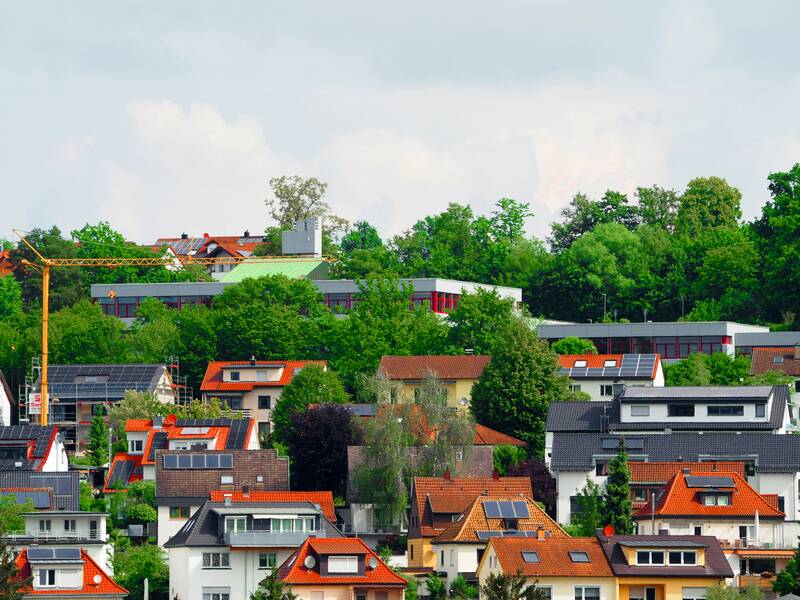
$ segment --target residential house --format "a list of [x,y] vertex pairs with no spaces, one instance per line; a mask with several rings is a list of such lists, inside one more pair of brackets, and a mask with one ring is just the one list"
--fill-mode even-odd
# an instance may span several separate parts
[[615,386],[631,386],[664,387],[664,376],[660,356],[656,354],[582,354],[578,355],[559,355],[560,373],[570,379],[572,391],[586,393],[592,401],[609,400],[613,397]]
[[435,568],[437,559],[432,546],[433,539],[440,535],[479,497],[533,497],[530,477],[451,477],[447,472],[444,477],[415,477],[412,486],[407,540],[408,548],[408,566],[416,568]]
[[295,375],[308,365],[316,364],[327,370],[327,361],[261,361],[254,358],[248,361],[215,361],[209,363],[200,390],[204,401],[218,397],[224,404],[232,409],[242,411],[246,417],[252,417],[257,424],[258,439],[264,442],[268,440],[272,425],[272,411],[280,399],[282,391],[292,380]]
[[300,600],[402,600],[407,583],[405,579],[391,570],[369,546],[358,538],[317,538],[309,537],[278,569],[278,577],[284,584],[288,584]]
[[[793,557],[800,529],[797,520],[786,521],[780,499],[775,495],[762,495],[755,491],[742,476],[734,472],[707,471],[690,473],[688,469],[676,474],[667,485],[663,493],[640,508],[634,515],[639,533],[650,534],[656,533],[710,535],[718,539],[737,578],[737,582],[742,588],[754,584],[771,592],[775,575],[784,569],[788,560]],[[771,573],[769,577],[761,577],[764,572]]]
[[[610,401],[594,402],[560,402],[551,404],[546,424],[545,459],[557,482],[557,516],[560,523],[568,523],[576,495],[588,478],[603,486],[607,477],[606,464],[617,454],[620,435],[624,437],[630,460],[648,462],[682,462],[731,461],[744,463],[747,480],[761,493],[774,493],[786,498],[786,512],[793,518],[800,516],[797,500],[799,463],[789,461],[788,456],[800,456],[800,437],[784,435],[790,423],[790,409],[787,386],[734,386],[730,387],[626,387]],[[780,447],[782,455],[773,451]]]
[[429,376],[436,376],[446,391],[448,407],[465,409],[469,407],[473,385],[478,381],[492,357],[484,355],[431,355],[429,356],[383,356],[378,367],[378,374],[384,376],[391,382],[397,385],[396,397],[392,402],[413,403],[421,383]]
[[755,348],[752,351],[750,374],[751,376],[762,375],[766,375],[770,373],[776,373],[789,376],[794,379],[793,386],[793,391],[796,393],[800,392],[800,344],[791,347]]
[[733,577],[733,572],[716,538],[712,536],[670,535],[643,535],[627,536],[598,534],[598,540],[617,580],[617,600],[698,600],[704,598],[708,588]]
[[[211,236],[206,232],[200,237],[190,237],[185,233],[177,238],[158,238],[153,246],[160,247],[168,246],[175,255],[181,259],[192,258],[244,258],[252,255],[256,247],[267,241],[263,235],[251,235],[249,231],[245,230],[242,236]],[[212,278],[219,279],[232,270],[237,265],[233,263],[218,263],[209,265],[207,269]]]
[[489,540],[499,538],[514,537],[544,539],[569,537],[561,528],[532,498],[520,495],[512,496],[478,496],[472,502],[443,532],[431,540],[432,551],[436,557],[436,572],[445,574],[447,582],[451,583],[459,574],[474,584],[477,580],[476,572]]
[[206,598],[217,594],[219,599],[248,599],[261,581],[294,552],[310,536],[333,540],[343,537],[330,519],[333,501],[330,492],[321,506],[318,497],[302,492],[252,492],[260,496],[246,498],[246,493],[223,492],[221,502],[217,493],[201,506],[175,535],[163,545],[168,554],[170,573],[170,598]]
[[51,425],[46,426],[34,425],[15,425],[0,427],[0,471],[37,471],[54,472],[67,471],[69,467],[68,460],[63,439],[58,427]]
[[[110,542],[106,527],[107,514],[74,510],[62,510],[45,509],[21,514],[25,524],[24,530],[6,532],[3,537],[7,544],[16,552],[29,548],[45,548],[60,549],[67,547],[80,546],[83,552],[87,553],[106,573],[113,574],[113,546]],[[40,490],[24,493],[16,492],[18,502],[31,500],[36,508],[48,504],[50,494]]]
[[705,462],[629,462],[631,498],[634,510],[640,509],[651,500],[654,493],[660,499],[667,484],[678,474],[688,469],[689,473],[693,475],[704,472],[733,472],[743,478],[745,474],[745,464],[740,462],[722,462],[709,461]]
[[543,590],[548,600],[617,600],[617,581],[598,539],[593,537],[587,538],[561,536],[540,539],[529,537],[494,537],[488,540],[485,551],[476,570],[481,591],[491,575],[507,574],[512,575],[518,573],[524,577],[528,586],[532,585]]
[[155,461],[156,501],[158,516],[158,544],[162,546],[181,529],[188,519],[210,498],[214,500],[212,492],[222,490],[226,493],[239,493],[244,489],[254,496],[263,493],[284,492],[289,490],[289,461],[287,457],[279,457],[275,449],[256,450],[157,450]]
[[12,413],[15,407],[14,396],[1,369],[0,371],[0,426],[8,426],[12,425]]
[[[110,406],[122,400],[128,391],[138,391],[152,394],[163,404],[174,402],[175,392],[169,370],[164,364],[83,364],[79,365],[50,365],[48,369],[49,423],[58,426],[70,451],[80,453],[87,442],[92,419],[96,415],[107,415]],[[34,404],[26,402],[21,413],[31,420],[38,418]],[[38,392],[41,381],[37,380],[34,390]]]
[[139,480],[156,480],[156,450],[212,450],[223,451],[250,449],[257,449],[259,445],[254,429],[253,419],[180,419],[171,414],[164,417],[155,417],[151,419],[129,419],[126,423],[126,434],[128,445],[128,452],[118,452],[112,459],[104,489],[105,493],[113,492],[126,487],[129,482]]
[[58,471],[12,470],[10,471],[0,471],[0,496],[14,495],[19,503],[29,500],[33,502],[35,509],[45,511],[79,511],[79,489],[80,473],[74,470],[66,471]]
[[122,600],[127,597],[128,591],[113,580],[86,551],[76,546],[54,548],[40,548],[36,547],[21,551],[15,558],[15,562],[23,577],[32,577],[32,584],[25,589],[23,598],[60,599],[67,597],[77,600]]

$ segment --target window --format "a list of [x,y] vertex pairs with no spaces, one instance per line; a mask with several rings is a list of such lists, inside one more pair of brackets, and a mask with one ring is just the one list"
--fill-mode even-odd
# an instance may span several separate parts
[[702,600],[706,597],[707,588],[697,587],[683,587],[682,596],[682,600]]
[[232,485],[234,481],[232,475],[222,475],[220,478],[220,483],[223,485]]
[[699,535],[703,535],[702,530],[702,526],[694,526],[693,531],[694,531],[694,535],[701,536]]
[[664,565],[664,551],[637,551],[636,555],[637,565]]
[[443,549],[440,553],[440,566],[443,567],[444,567],[445,563],[445,553]]
[[634,501],[643,502],[647,501],[647,490],[642,488],[636,488],[632,490],[633,496]]
[[275,532],[293,532],[314,531],[314,517],[302,517],[304,518],[292,519],[270,519],[270,531]]
[[458,461],[463,461],[463,450],[457,450],[455,453],[455,459]]
[[42,532],[50,532],[51,530],[51,520],[49,519],[43,519],[39,520],[39,531]]
[[76,530],[76,520],[74,519],[65,519],[64,522],[64,531],[67,532],[75,532]]
[[569,554],[571,561],[577,563],[586,563],[590,562],[589,558],[587,553],[583,551],[570,551]]
[[189,506],[170,506],[169,509],[169,519],[185,519],[189,518]]
[[587,367],[587,361],[585,360],[576,360],[574,363],[573,368],[583,368]]
[[239,381],[240,379],[240,372],[236,371],[231,371],[230,374],[230,381]]
[[600,386],[600,395],[605,397],[609,397],[613,395],[613,386],[611,385],[605,384]]
[[229,588],[203,588],[203,600],[230,600],[230,593]]
[[707,406],[707,416],[743,416],[744,411],[744,407],[740,405],[736,406]]
[[[410,545],[409,551],[410,557],[409,555],[410,560],[414,560],[414,544]],[[480,558],[479,559],[480,561]]]
[[365,591],[357,591],[356,594],[356,600],[367,600],[367,592]]
[[328,556],[328,573],[358,573],[358,556]]
[[225,533],[236,532],[242,532],[247,530],[247,521],[246,517],[228,517],[225,521]]
[[575,590],[574,596],[575,600],[600,600],[600,587],[595,587],[577,586],[573,589]]
[[99,534],[98,533],[98,520],[91,520],[89,523],[89,535],[90,539],[97,539]]
[[55,586],[55,569],[38,569],[38,587],[50,587]]
[[202,564],[204,569],[223,568],[230,568],[229,553],[217,552],[210,553],[202,553]]
[[668,554],[669,565],[696,565],[696,553],[693,551],[670,551]]
[[608,476],[607,467],[607,461],[601,460],[596,459],[595,464],[595,474],[598,476]]
[[258,557],[259,563],[259,569],[273,569],[276,565],[276,553],[259,553]]
[[130,453],[143,453],[143,440],[128,440],[129,450]]
[[706,506],[726,506],[730,505],[730,495],[726,494],[703,494],[703,504]]
[[311,591],[310,596],[311,600],[324,600],[324,591]]
[[271,409],[271,395],[258,395],[258,409],[267,410]]
[[581,385],[579,384],[572,384],[571,383],[570,388],[573,393],[582,391],[581,390]]
[[449,563],[451,567],[455,567],[455,554],[453,549],[452,548],[449,552]]
[[674,404],[668,406],[668,415],[671,417],[693,417],[695,414],[695,409],[694,405],[690,404]]
[[629,600],[655,600],[656,596],[656,591],[654,587],[649,587],[631,586],[629,590]]
[[522,556],[525,563],[539,563],[539,556],[537,552],[533,551],[522,552]]
[[784,362],[784,357],[782,356],[777,356],[773,357],[773,363],[776,364],[783,364]]
[[755,416],[758,418],[762,418],[766,416],[766,405],[764,404],[756,404],[755,407]]
[[756,532],[755,525],[743,525],[739,527],[739,535],[740,539],[747,541],[756,541]]
[[778,496],[778,510],[785,513],[786,512],[785,507],[785,497],[783,496]]
[[640,417],[645,417],[650,416],[650,405],[631,405],[631,416]]
[[607,367],[616,367],[617,363],[615,359],[607,359],[609,360],[604,360],[604,368]]

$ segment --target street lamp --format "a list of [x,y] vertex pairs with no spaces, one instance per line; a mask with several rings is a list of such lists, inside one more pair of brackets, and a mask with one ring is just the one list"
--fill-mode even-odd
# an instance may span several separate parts
[[603,321],[605,321],[606,314],[607,310],[607,294],[605,293],[601,293],[603,297]]

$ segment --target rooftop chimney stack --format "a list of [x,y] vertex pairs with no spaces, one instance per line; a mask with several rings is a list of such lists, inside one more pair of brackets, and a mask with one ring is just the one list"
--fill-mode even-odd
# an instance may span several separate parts
[[443,478],[448,481],[451,481],[451,473],[449,469],[446,469],[443,474]]
[[492,473],[492,478],[495,480],[499,480],[500,476],[498,471],[495,468]]
[[298,255],[316,257],[318,258],[322,256],[322,243],[321,220],[316,217],[296,221],[292,230],[282,232],[282,255]]
[[246,485],[246,484],[242,486],[242,491],[243,497],[247,498],[250,494],[249,485]]
[[250,364],[252,366],[256,366],[256,359],[254,355],[251,355]]
[[245,229],[243,237],[245,238],[249,238],[250,237],[250,233],[249,230]]
[[152,420],[154,429],[160,429],[162,428],[164,419],[163,416],[154,416]]
[[181,239],[184,240],[188,239],[188,234],[186,233],[182,233],[181,235]]

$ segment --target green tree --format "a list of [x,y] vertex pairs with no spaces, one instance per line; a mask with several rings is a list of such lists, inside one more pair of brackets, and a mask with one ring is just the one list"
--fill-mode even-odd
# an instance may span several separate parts
[[687,358],[671,364],[664,365],[665,386],[706,386],[711,384],[711,374],[706,363],[705,356],[701,353],[693,353]]
[[571,515],[571,522],[569,526],[570,531],[574,536],[581,537],[589,537],[595,535],[596,530],[603,526],[603,501],[598,484],[592,481],[587,478],[585,485],[579,492],[577,496],[577,503],[579,507],[579,511]]
[[517,571],[517,574],[507,573],[490,574],[481,589],[481,598],[488,600],[547,600],[548,596],[545,590],[534,585],[528,585],[527,578]]
[[147,543],[142,545],[130,545],[122,551],[118,550],[114,553],[113,562],[115,581],[130,591],[131,600],[139,600],[143,599],[144,580],[148,578],[149,586],[149,597],[153,600],[169,600],[169,570],[166,560],[166,554],[156,545]]
[[250,600],[297,600],[297,596],[292,591],[291,586],[284,584],[278,577],[278,569],[273,569],[259,584],[259,588],[250,595]]
[[639,214],[643,225],[649,225],[662,228],[670,233],[674,231],[680,202],[679,194],[673,190],[665,189],[654,185],[650,187],[637,187],[636,194]]
[[87,451],[87,455],[94,466],[102,466],[109,462],[109,428],[103,415],[95,415],[92,419],[89,434],[89,441]]
[[603,498],[603,519],[606,524],[611,524],[619,535],[631,535],[634,531],[634,523],[632,517],[632,505],[630,489],[630,472],[628,466],[628,458],[623,439],[621,436],[618,454],[608,462],[608,476]]
[[126,391],[122,400],[110,407],[109,412],[109,421],[116,429],[124,431],[126,422],[130,419],[150,419],[154,416],[162,415],[164,407],[154,394],[132,390]]
[[465,577],[459,574],[452,580],[450,587],[450,597],[454,598],[457,600],[470,600],[478,596],[476,588],[468,583]]
[[794,555],[787,563],[785,567],[781,572],[777,574],[776,580],[773,585],[773,590],[779,595],[793,594],[797,595],[800,594],[800,546],[795,551]]
[[447,591],[446,580],[445,580],[435,573],[429,573],[426,577],[425,582],[428,593],[431,600],[445,600],[447,596]]
[[123,334],[125,326],[119,319],[105,315],[99,305],[94,304],[85,299],[70,306],[59,310],[50,316],[50,326],[49,349],[51,363],[82,363],[86,364],[97,363],[124,363],[128,359]]
[[16,320],[21,318],[23,314],[22,289],[12,274],[4,276],[0,276],[0,320]]
[[586,354],[597,354],[597,349],[591,340],[584,339],[572,336],[568,336],[557,341],[552,344],[551,348],[556,354],[563,355]]
[[729,185],[726,180],[718,177],[696,178],[691,180],[681,198],[681,202],[676,221],[676,230],[678,234],[692,237],[697,236],[713,228],[722,227],[736,228],[741,217],[741,194],[739,190]]
[[508,472],[525,462],[527,455],[525,448],[516,446],[506,445],[496,445],[493,449],[493,463],[494,469],[501,476],[506,476]]
[[472,390],[471,410],[477,422],[527,441],[530,455],[541,456],[544,449],[545,421],[550,403],[571,398],[568,380],[559,374],[559,365],[555,354],[522,320],[516,320],[505,330],[502,343],[493,351],[493,358]]
[[18,503],[16,498],[12,493],[4,496],[0,497],[0,538],[5,533],[23,531],[25,530],[25,524],[24,519],[21,515],[26,512],[34,512],[34,507],[32,501],[28,500],[23,503]]
[[477,354],[488,354],[502,342],[502,335],[514,318],[514,304],[512,300],[507,298],[502,298],[493,290],[478,289],[473,293],[466,293],[462,294],[457,306],[448,315],[448,320],[451,326],[447,340],[454,350],[460,353],[468,349]]
[[305,412],[311,404],[340,404],[348,402],[350,398],[336,373],[317,364],[312,364],[303,368],[300,372],[295,374],[291,382],[284,388],[278,401],[272,412],[272,417],[274,425],[273,436],[279,441],[285,443],[291,438],[292,418],[294,414]]
[[170,308],[155,298],[145,298],[137,310],[137,318],[126,333],[126,345],[132,358],[135,362],[148,363],[158,363],[173,355],[179,355],[181,333],[178,326],[178,311]]
[[703,356],[710,375],[710,384],[721,386],[736,386],[746,384],[749,378],[750,364],[750,357],[743,355],[731,356],[725,352],[717,352],[712,354]]
[[749,586],[743,589],[718,582],[711,587],[707,588],[705,596],[706,600],[764,600],[765,596],[756,586]]
[[592,231],[598,224],[609,223],[619,224],[629,229],[633,229],[638,225],[639,219],[636,207],[630,205],[626,196],[618,192],[608,190],[600,201],[591,200],[588,196],[579,193],[574,196],[570,204],[561,211],[562,222],[551,224],[552,233],[549,239],[551,247],[555,252],[559,252],[569,247],[580,237],[585,233]]
[[0,596],[4,600],[23,600],[26,594],[25,591],[30,589],[33,580],[32,576],[24,577],[21,571],[15,562],[15,558],[4,539],[0,539]]
[[406,578],[407,586],[404,593],[404,600],[419,600],[418,586],[417,579],[415,575],[400,574],[405,580]]
[[384,244],[376,228],[366,221],[361,220],[354,223],[352,228],[347,234],[342,237],[340,244],[341,251],[345,253],[352,253],[357,250],[374,250],[379,248],[383,248]]

